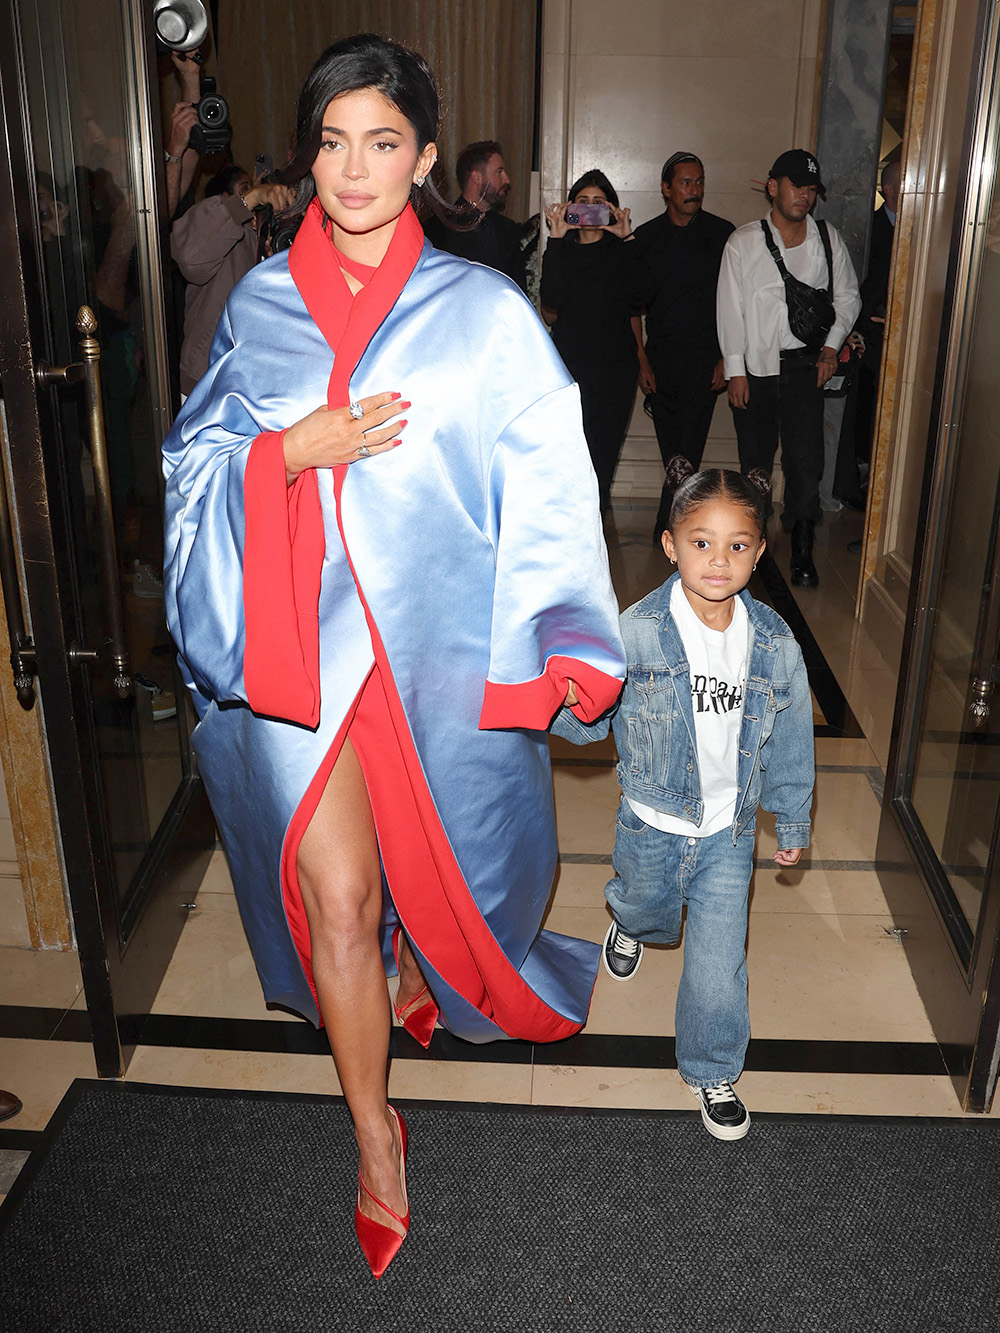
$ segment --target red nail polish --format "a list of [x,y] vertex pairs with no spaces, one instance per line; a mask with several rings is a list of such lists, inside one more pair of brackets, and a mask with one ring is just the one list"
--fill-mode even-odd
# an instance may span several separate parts
[[396,401],[401,398],[401,394],[395,392],[391,394],[391,401]]
[[400,404],[401,410],[405,410],[410,408],[413,402],[407,401]]
[[400,429],[406,426],[407,425],[407,421],[408,420],[404,419],[398,423]]

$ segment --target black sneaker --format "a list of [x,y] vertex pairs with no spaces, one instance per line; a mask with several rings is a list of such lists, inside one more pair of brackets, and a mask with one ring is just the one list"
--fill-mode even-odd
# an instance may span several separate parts
[[746,1135],[750,1126],[750,1115],[729,1081],[723,1081],[711,1087],[692,1087],[693,1094],[699,1098],[703,1123],[710,1134],[722,1140],[738,1140]]
[[624,934],[616,921],[612,921],[604,939],[603,952],[604,968],[614,980],[624,981],[630,979],[638,969],[642,959],[643,944]]

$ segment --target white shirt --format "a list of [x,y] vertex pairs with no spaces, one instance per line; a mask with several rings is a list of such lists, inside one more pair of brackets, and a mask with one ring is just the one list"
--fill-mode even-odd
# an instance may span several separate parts
[[749,647],[749,625],[746,609],[738,597],[734,599],[731,623],[723,632],[708,627],[692,609],[679,580],[671,590],[670,611],[681,638],[689,667],[703,813],[700,825],[629,800],[632,810],[646,823],[668,833],[701,838],[715,834],[732,825],[738,793],[738,748]]
[[[723,253],[717,289],[717,325],[725,377],[752,375],[767,376],[780,374],[780,352],[805,346],[790,332],[783,279],[767,247],[759,221],[740,226],[728,239]],[[833,263],[833,302],[837,318],[823,344],[839,350],[861,310],[857,279],[851,258],[836,229],[828,223]],[[806,238],[800,245],[788,249],[768,216],[767,223],[788,272],[811,287],[827,288],[828,274],[825,250],[814,218],[806,216]]]

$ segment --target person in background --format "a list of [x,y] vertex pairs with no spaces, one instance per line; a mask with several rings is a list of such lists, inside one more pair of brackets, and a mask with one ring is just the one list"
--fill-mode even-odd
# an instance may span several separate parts
[[458,230],[443,225],[439,219],[431,218],[426,225],[426,232],[435,247],[503,272],[526,291],[525,269],[521,225],[504,216],[503,212],[512,185],[505,166],[501,145],[493,139],[469,144],[458,157],[455,170],[460,189],[457,205],[475,225]]
[[[680,150],[667,159],[661,171],[661,191],[665,207],[662,215],[638,227],[632,255],[633,273],[632,300],[645,311],[645,345],[640,324],[635,325],[639,357],[639,381],[653,421],[663,465],[677,453],[687,457],[696,469],[700,466],[718,394],[725,388],[715,316],[716,287],[723,249],[734,225],[704,209],[705,170],[698,156]],[[669,491],[664,482],[654,535],[657,544],[666,525]]]
[[232,288],[257,262],[256,207],[269,202],[276,211],[285,207],[291,198],[291,191],[278,183],[253,184],[246,170],[236,165],[222,168],[206,187],[206,198],[188,210],[173,225],[170,236],[170,252],[187,284],[183,341],[180,357],[180,389],[183,402],[207,369],[211,345],[220,316]]
[[195,106],[200,99],[201,64],[195,59],[196,52],[181,53],[172,51],[171,58],[181,83],[181,96],[174,106],[165,148],[167,204],[168,217],[174,221],[181,204],[191,190],[199,167],[200,155],[190,144],[190,135],[198,119]]
[[[602,513],[610,508],[611,486],[634,404],[638,367],[634,324],[639,322],[629,301],[628,252],[623,242],[633,242],[629,210],[620,208],[617,192],[601,170],[590,170],[573,183],[567,201],[546,207],[545,214],[551,233],[543,257],[541,292],[542,317],[551,327],[554,344],[580,388],[585,435],[598,482]],[[599,226],[570,222],[567,216],[578,206],[605,207],[609,219]]]
[[[718,332],[743,473],[759,467],[770,475],[780,435],[782,467],[785,483],[781,521],[791,540],[791,585],[815,588],[819,578],[812,556],[815,525],[821,517],[819,488],[824,466],[824,386],[837,369],[839,351],[862,306],[850,254],[835,228],[824,222],[828,244],[812,214],[818,194],[826,198],[819,163],[811,153],[797,148],[780,154],[769,171],[766,189],[772,207],[766,219],[738,227],[727,241],[720,270],[717,298]],[[828,292],[830,304],[828,330],[808,346],[791,331],[785,286],[778,259],[792,277],[808,287]]]

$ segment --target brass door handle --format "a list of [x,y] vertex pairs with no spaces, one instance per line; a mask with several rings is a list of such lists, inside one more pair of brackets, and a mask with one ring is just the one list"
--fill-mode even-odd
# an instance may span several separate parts
[[[84,381],[91,457],[95,487],[97,529],[100,546],[99,558],[106,606],[110,624],[110,640],[115,692],[122,700],[132,695],[132,681],[126,644],[110,483],[99,371],[100,347],[96,338],[97,322],[92,310],[85,305],[79,308],[75,326],[81,337],[82,377]],[[91,650],[77,649],[77,660],[91,660]],[[74,367],[65,367],[67,374]]]
[[64,366],[56,366],[40,362],[36,364],[35,374],[36,382],[39,388],[45,388],[55,384],[62,383],[73,384],[81,382],[85,376],[84,366],[80,363],[74,363]]

